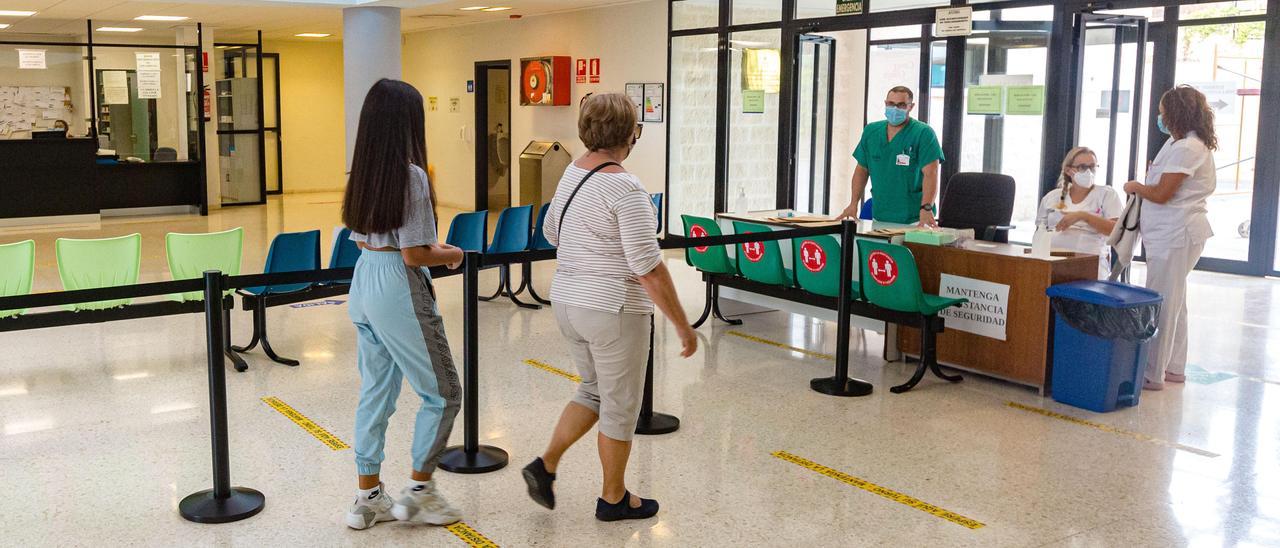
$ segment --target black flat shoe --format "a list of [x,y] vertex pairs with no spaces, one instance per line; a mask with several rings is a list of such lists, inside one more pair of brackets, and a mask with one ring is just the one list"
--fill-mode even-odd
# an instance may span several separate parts
[[539,457],[522,469],[522,473],[528,488],[528,494],[536,503],[549,509],[555,509],[555,498],[553,490],[553,485],[556,475],[547,471],[543,460]]
[[632,508],[629,504],[631,493],[625,492],[622,498],[617,504],[611,504],[602,499],[597,499],[596,519],[607,522],[632,519],[647,519],[657,514],[660,506],[656,500],[640,498],[641,503],[638,508]]

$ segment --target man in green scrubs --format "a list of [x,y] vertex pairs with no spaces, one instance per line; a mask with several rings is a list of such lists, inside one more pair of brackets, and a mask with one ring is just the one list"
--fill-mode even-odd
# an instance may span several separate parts
[[853,154],[858,164],[852,179],[852,200],[839,218],[858,218],[861,200],[869,178],[873,200],[873,218],[877,221],[907,224],[917,223],[923,226],[936,226],[936,211],[935,200],[939,184],[939,165],[944,159],[941,147],[933,129],[925,123],[909,117],[915,105],[913,92],[905,86],[897,86],[888,91],[885,101],[886,120],[875,122],[867,125]]

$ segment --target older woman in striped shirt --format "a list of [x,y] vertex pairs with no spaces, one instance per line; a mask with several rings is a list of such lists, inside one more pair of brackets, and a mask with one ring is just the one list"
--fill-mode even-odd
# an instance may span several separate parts
[[583,99],[578,125],[579,137],[589,151],[566,169],[545,218],[544,234],[557,248],[558,264],[551,291],[554,313],[582,379],[577,393],[563,411],[547,450],[522,471],[533,500],[550,509],[556,506],[552,486],[562,454],[599,422],[598,444],[604,483],[595,516],[602,521],[649,518],[658,512],[658,502],[630,494],[625,487],[625,471],[641,403],[654,303],[676,325],[685,358],[694,354],[698,341],[686,318],[655,238],[657,218],[651,199],[638,178],[621,167],[640,135],[635,106],[624,94],[596,94]]

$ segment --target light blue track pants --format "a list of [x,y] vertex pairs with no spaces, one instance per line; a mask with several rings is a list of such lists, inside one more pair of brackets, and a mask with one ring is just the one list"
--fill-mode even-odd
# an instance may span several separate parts
[[430,473],[434,471],[451,432],[461,399],[461,387],[436,303],[430,277],[425,269],[406,266],[399,252],[381,252],[364,250],[357,263],[349,296],[349,314],[357,332],[358,368],[362,379],[355,428],[355,455],[358,474],[378,474],[384,457],[385,434],[390,416],[394,413],[403,377],[423,400],[416,417],[412,454],[414,470]]

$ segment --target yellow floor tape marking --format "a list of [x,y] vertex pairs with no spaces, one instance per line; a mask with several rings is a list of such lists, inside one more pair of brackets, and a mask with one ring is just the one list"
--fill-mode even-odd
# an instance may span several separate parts
[[1025,405],[1008,401],[1007,406],[1014,408],[1081,425],[1147,442],[1212,458],[1220,456],[1221,455],[1209,451],[1164,440],[1140,433],[1125,430],[1108,425],[1054,412],[1046,409]]
[[762,338],[736,331],[731,330],[726,332],[727,334],[742,338],[751,341],[795,352],[822,359],[831,360],[836,359],[833,355],[791,346],[778,342]]
[[497,548],[499,545],[478,532],[465,523],[461,521],[445,527],[451,532],[468,544],[473,547],[482,548]]
[[581,377],[545,363],[531,359],[525,359],[524,363],[533,367],[558,375],[575,382],[581,383],[582,381]]
[[350,446],[315,423],[276,397],[266,397],[261,400],[301,427],[317,439],[335,451],[349,449]]
[[915,498],[875,484],[857,477],[838,471],[784,451],[776,451],[771,454],[777,458],[790,462],[871,493],[892,501],[897,502],[946,520],[971,529],[978,529],[984,527],[983,523],[927,503]]

